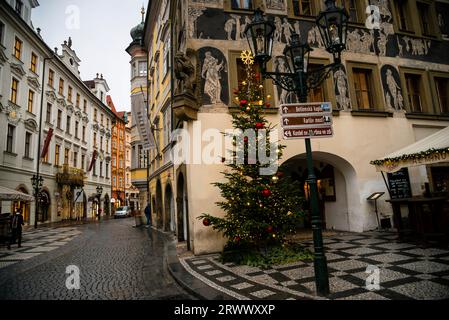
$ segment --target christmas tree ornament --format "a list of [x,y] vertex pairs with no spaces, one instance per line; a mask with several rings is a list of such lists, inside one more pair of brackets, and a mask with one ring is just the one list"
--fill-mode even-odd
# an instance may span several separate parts
[[262,192],[262,195],[267,198],[271,196],[272,192],[268,189],[264,189]]
[[204,219],[203,220],[203,225],[207,227],[211,225],[211,223],[210,219],[206,218]]
[[263,129],[265,127],[264,123],[260,122],[257,122],[256,125],[256,129],[261,130],[259,129]]

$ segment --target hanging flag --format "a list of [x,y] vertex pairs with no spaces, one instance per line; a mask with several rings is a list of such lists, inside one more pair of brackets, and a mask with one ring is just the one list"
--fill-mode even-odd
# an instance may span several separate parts
[[49,130],[46,138],[44,144],[41,156],[41,159],[45,158],[47,155],[49,148],[50,143],[53,135],[54,130],[51,127]]
[[98,153],[96,150],[95,150],[92,157],[91,163],[89,167],[88,172],[90,172],[95,164],[96,162],[97,157]]

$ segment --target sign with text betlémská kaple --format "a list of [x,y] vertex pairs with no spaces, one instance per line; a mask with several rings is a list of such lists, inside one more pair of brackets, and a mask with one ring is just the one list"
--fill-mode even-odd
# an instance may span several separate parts
[[332,119],[332,105],[328,102],[321,103],[309,103],[289,104],[281,105],[281,124],[284,134],[284,139],[295,139],[318,138],[328,138],[333,136]]

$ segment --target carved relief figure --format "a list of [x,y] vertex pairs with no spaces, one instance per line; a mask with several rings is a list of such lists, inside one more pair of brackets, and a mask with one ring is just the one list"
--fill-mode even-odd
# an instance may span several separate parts
[[373,47],[374,41],[374,36],[372,32],[372,31],[369,33],[363,30],[361,30],[361,36],[357,29],[353,31],[348,33],[347,42],[347,50],[362,53],[371,53],[371,47]]
[[245,21],[243,25],[242,23],[241,32],[241,36],[239,36],[243,39],[247,38],[246,37],[245,31],[247,26],[251,23],[251,18],[250,20],[249,16],[245,16]]
[[291,25],[286,18],[284,18],[284,22],[282,25],[283,29],[283,33],[285,37],[287,45],[288,43],[289,45],[291,41],[292,31],[294,31],[293,27]]
[[232,33],[234,29],[235,24],[236,26],[236,22],[233,17],[227,21],[226,22],[224,28],[227,34],[227,40],[233,40],[232,37]]
[[407,36],[405,36],[402,38],[406,44],[406,51],[412,54],[413,55],[427,55],[429,51],[431,45],[431,41],[429,39],[428,43],[426,40],[418,39],[414,39]]
[[224,66],[224,60],[219,64],[217,59],[213,57],[210,51],[205,53],[205,57],[203,65],[202,74],[202,78],[205,79],[205,84],[204,91],[210,98],[212,104],[223,103],[221,100],[221,91],[222,89],[220,81],[221,79],[220,73]]
[[386,55],[387,45],[388,39],[387,41],[387,36],[381,32],[380,35],[379,39],[377,43],[379,51],[379,55],[385,56]]
[[241,38],[241,29],[240,16],[233,14],[231,14],[231,17],[235,20],[236,32],[235,40],[240,40]]
[[286,9],[285,8],[285,4],[284,0],[266,0],[266,5],[267,9],[282,10]]
[[188,12],[189,21],[188,26],[188,30],[189,36],[194,39],[197,35],[197,25],[196,25],[198,17],[202,15],[205,10],[205,8],[199,8],[189,7]]
[[[179,52],[174,56],[175,66],[174,70],[176,78],[181,82],[181,86],[184,92],[189,93],[193,95],[194,94],[195,74],[195,68],[190,60],[185,56],[183,52]],[[178,84],[178,88],[180,87]]]
[[397,83],[392,72],[389,68],[386,72],[386,81],[389,91],[391,93],[391,97],[393,100],[394,109],[399,110],[401,109],[400,102],[398,101],[402,100],[403,102],[403,98],[401,93],[401,89]]
[[[288,73],[289,71],[285,61],[283,57],[278,57],[275,62],[275,68],[276,72],[283,73]],[[288,95],[288,91],[278,86],[278,91],[280,91],[279,98],[279,103],[281,104],[285,104],[289,102],[287,101]]]
[[340,69],[334,74],[334,79],[336,80],[337,90],[338,90],[337,101],[340,106],[343,110],[347,110],[350,109],[350,103],[347,92],[347,86],[346,75],[344,71]]
[[317,26],[316,26],[312,28],[311,28],[308,33],[308,43],[311,45],[315,45],[318,47],[323,47],[324,45],[321,35]]
[[299,21],[296,21],[294,24],[294,29],[295,33],[299,35],[300,37],[301,33]]
[[282,33],[281,33],[283,28],[282,21],[279,17],[275,17],[275,19],[274,21],[276,29],[275,30],[273,39],[274,43],[279,42],[281,42]]

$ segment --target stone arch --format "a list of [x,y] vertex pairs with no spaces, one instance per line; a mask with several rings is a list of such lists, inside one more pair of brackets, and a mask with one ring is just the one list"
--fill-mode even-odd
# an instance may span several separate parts
[[154,209],[156,214],[156,226],[159,230],[163,228],[163,202],[162,185],[160,180],[157,180],[156,187],[156,192],[155,205]]
[[190,249],[189,221],[188,204],[188,198],[186,182],[184,173],[180,172],[178,176],[177,181],[176,205],[177,209],[177,233],[178,241],[182,242],[187,240],[187,244],[189,251]]
[[173,190],[171,184],[167,183],[165,190],[164,196],[165,200],[164,205],[164,230],[166,231],[175,232],[175,227],[176,227],[175,223],[174,204]]
[[[335,180],[334,190],[336,197],[336,201],[325,202],[325,216],[327,223],[327,227],[343,231],[363,231],[363,209],[360,200],[360,191],[358,185],[357,174],[353,165],[345,159],[337,155],[325,152],[314,152],[313,157],[316,175],[318,175],[328,164],[334,168]],[[282,166],[289,174],[295,166],[301,166],[301,177],[307,171],[306,154],[298,154],[283,162]]]
[[38,196],[39,206],[38,215],[39,213],[38,220],[40,222],[46,222],[50,220],[51,220],[51,198],[49,190],[45,187],[40,193],[39,198]]
[[[21,209],[24,218],[24,222],[30,224],[31,222],[31,206],[29,202],[17,201],[15,201],[11,203],[11,212],[15,212],[17,209]],[[26,185],[22,184],[18,185],[15,190],[29,195],[30,193]]]

